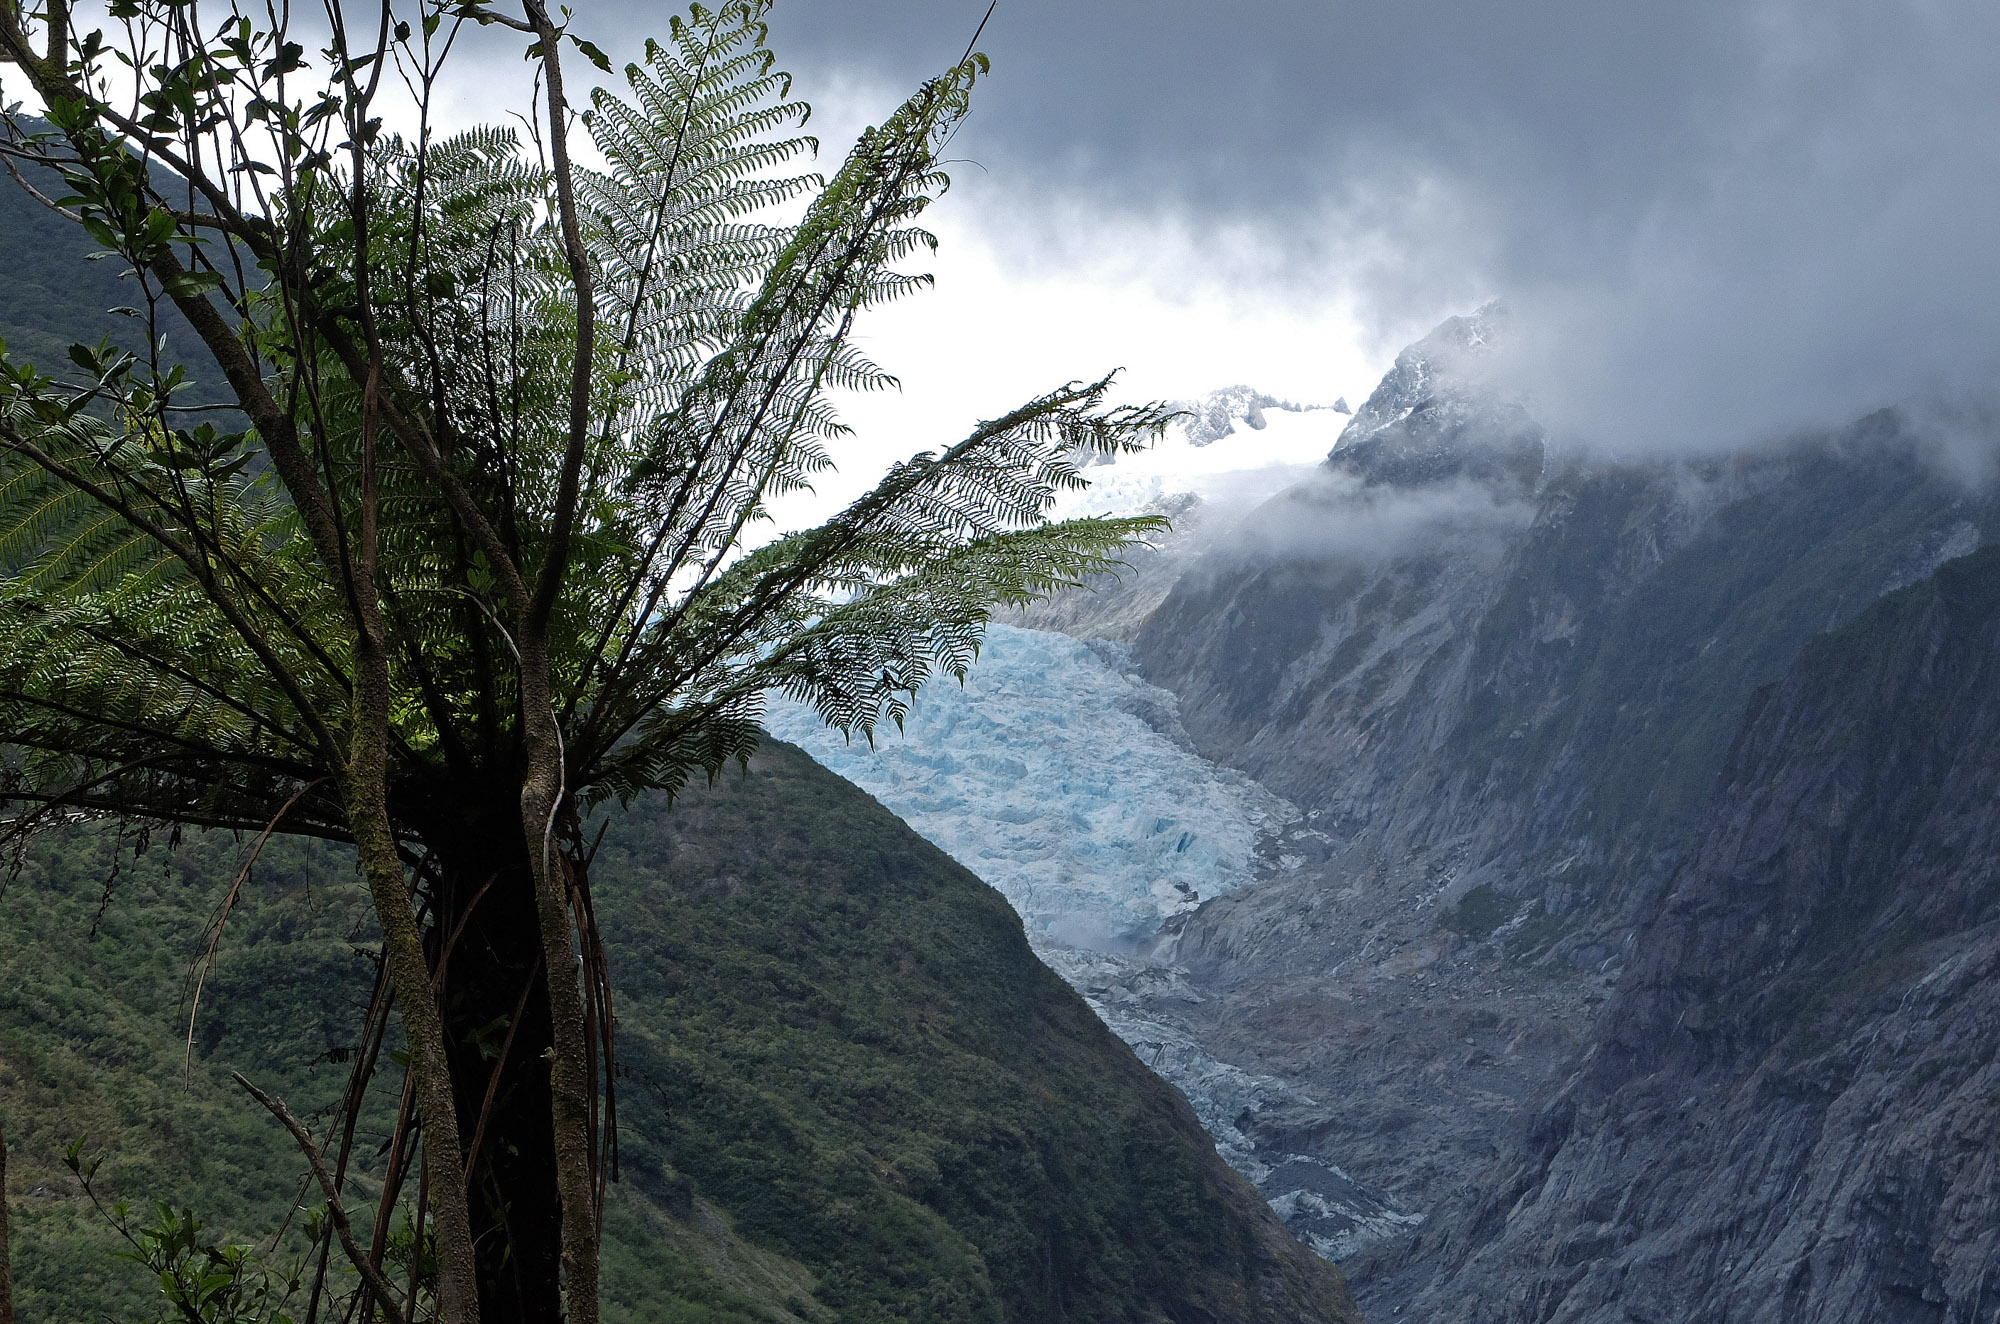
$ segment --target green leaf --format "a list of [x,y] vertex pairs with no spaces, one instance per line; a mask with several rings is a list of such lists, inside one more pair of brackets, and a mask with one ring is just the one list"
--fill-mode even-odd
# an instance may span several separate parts
[[121,250],[123,246],[121,238],[103,219],[93,216],[85,216],[81,223],[86,232],[105,249],[115,251]]
[[221,275],[216,272],[182,272],[162,282],[162,288],[166,294],[177,299],[195,298],[219,287],[224,283]]

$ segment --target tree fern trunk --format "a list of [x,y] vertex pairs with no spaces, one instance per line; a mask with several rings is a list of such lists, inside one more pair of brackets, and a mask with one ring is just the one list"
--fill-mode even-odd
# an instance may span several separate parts
[[469,1165],[470,1211],[483,1324],[551,1324],[564,1318],[561,1290],[562,1222],[551,1092],[553,1029],[533,873],[513,788],[503,783],[465,794],[439,810],[440,823],[432,835],[437,919],[431,931],[432,960],[445,966],[441,997],[461,1137]]
[[545,640],[531,634],[522,641],[522,708],[526,715],[527,768],[518,801],[544,966],[550,1027],[548,1116],[552,1122],[553,1152],[561,1215],[561,1258],[569,1324],[597,1324],[600,1242],[590,1119],[591,1072],[585,1013],[569,895],[572,882],[568,862],[555,848],[556,816],[564,806],[565,755],[548,680],[550,670]]
[[382,932],[385,959],[396,995],[410,1054],[409,1070],[416,1076],[417,1111],[426,1124],[425,1156],[444,1197],[435,1202],[434,1214],[439,1265],[439,1318],[447,1324],[467,1324],[479,1316],[465,1199],[450,1197],[449,1188],[460,1183],[464,1170],[446,1035],[438,1001],[431,996],[431,980],[418,921],[406,887],[404,868],[389,830],[386,812],[372,816],[359,811],[353,815],[357,850]]

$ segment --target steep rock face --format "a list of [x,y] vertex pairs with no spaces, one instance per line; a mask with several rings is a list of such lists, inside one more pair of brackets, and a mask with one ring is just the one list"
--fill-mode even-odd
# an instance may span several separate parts
[[[1529,414],[1489,376],[1485,349],[1505,322],[1486,314],[1450,323],[1407,352],[1348,428],[1323,471],[1235,527],[1132,578],[1063,597],[1026,621],[1088,635],[1099,621],[1124,630],[1141,676],[1177,695],[1179,719],[1202,754],[1246,772],[1300,808],[1299,865],[1206,901],[1145,954],[1173,978],[1127,981],[1126,1015],[1166,1012],[1215,1060],[1325,1103],[1317,1118],[1274,1110],[1286,1145],[1316,1155],[1406,1212],[1433,1215],[1477,1198],[1515,1130],[1567,1078],[1645,914],[1676,864],[1754,693],[1782,676],[1805,643],[2000,530],[1991,493],[1971,490],[1935,462],[1922,429],[1894,410],[1729,457],[1639,464],[1552,454]],[[1408,1265],[1382,1278],[1394,1246],[1349,1244],[1345,1263],[1371,1316],[1407,1303]],[[1198,997],[1148,1003],[1149,988],[1189,987]]]
[[1498,304],[1489,304],[1470,316],[1450,318],[1422,340],[1401,351],[1391,369],[1345,427],[1328,462],[1331,469],[1363,478],[1368,484],[1419,487],[1469,479],[1490,485],[1533,488],[1546,459],[1542,428],[1490,372],[1490,353],[1496,338],[1505,338],[1508,316]]
[[[1504,497],[1514,472],[1481,443],[1461,466],[1432,446],[1414,453],[1447,481],[1370,481],[1357,494],[1332,477],[1273,502],[1248,532],[1189,568],[1137,635],[1134,654],[1147,678],[1182,697],[1182,719],[1200,746],[1322,817],[1320,826],[1360,852],[1347,865],[1393,870],[1420,854],[1452,878],[1447,903],[1484,884],[1554,917],[1620,924],[1649,874],[1647,854],[1667,847],[1692,819],[1751,692],[1776,677],[1804,641],[1945,556],[1978,546],[1991,509],[1927,467],[1897,416],[1882,413],[1832,437],[1711,464],[1557,468],[1530,496]],[[1371,549],[1344,541],[1395,506],[1407,506],[1409,526],[1386,531]],[[1273,549],[1268,529],[1319,522],[1324,551],[1303,534]],[[1468,466],[1485,471],[1470,495],[1459,476]],[[1402,473],[1409,452],[1390,448],[1387,468]],[[1373,474],[1375,460],[1334,458]]]
[[1688,853],[1643,931],[1578,1077],[1541,1115],[1520,1164],[1474,1218],[1413,1247],[1404,1263],[1438,1275],[1407,1313],[1436,1320],[1600,1322],[1697,1319],[1735,1324],[1984,1324],[2000,1316],[2000,815],[2000,551],[1989,550],[1953,563],[1809,647],[1781,684],[1759,695]]

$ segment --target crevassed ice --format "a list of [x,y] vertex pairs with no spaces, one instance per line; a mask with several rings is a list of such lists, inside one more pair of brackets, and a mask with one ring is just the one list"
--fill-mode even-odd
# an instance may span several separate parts
[[1165,918],[1250,881],[1260,832],[1289,808],[1243,776],[1200,759],[1138,714],[1172,712],[1173,697],[1107,665],[1091,648],[1067,636],[994,625],[963,689],[946,678],[921,691],[900,734],[891,726],[877,733],[875,747],[826,729],[809,707],[773,697],[764,723],[773,735],[801,746],[826,767],[857,784],[1008,898],[1035,939],[1109,952],[1129,951],[1155,933]]
[[1183,1092],[1224,1158],[1254,1183],[1295,1233],[1321,1254],[1336,1260],[1421,1221],[1322,1158],[1262,1142],[1243,1130],[1246,1121],[1272,1108],[1309,1111],[1318,1105],[1283,1081],[1224,1063],[1208,1053],[1173,1015],[1174,987],[1157,999],[1135,998],[1122,984],[1175,986],[1174,968],[1131,955],[1169,916],[1252,881],[1259,838],[1296,817],[1296,809],[1240,774],[1211,764],[1177,742],[1174,697],[1109,664],[1091,647],[1066,636],[994,625],[963,689],[945,680],[923,690],[900,733],[888,728],[873,749],[826,729],[809,707],[773,698],[765,726],[865,790],[1005,896],[1021,915],[1040,954],[1153,1069]]

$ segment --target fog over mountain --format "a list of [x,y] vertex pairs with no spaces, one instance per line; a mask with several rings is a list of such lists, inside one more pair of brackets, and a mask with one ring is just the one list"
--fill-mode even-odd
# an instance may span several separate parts
[[[1709,449],[1913,395],[1960,393],[2000,365],[2000,250],[1987,235],[2000,193],[2000,86],[1989,53],[2000,46],[2000,8],[1974,0],[1762,0],[1623,7],[1550,0],[1495,7],[1461,0],[1394,6],[1284,0],[1252,6],[1002,0],[978,42],[996,67],[954,149],[964,196],[953,205],[1025,272],[1089,263],[1174,240],[1191,253],[1142,276],[1159,284],[1227,282],[1249,298],[1329,304],[1352,296],[1386,351],[1489,296],[1503,298],[1521,318],[1517,369],[1554,437],[1579,436],[1608,449]],[[985,10],[984,0],[818,0],[774,9],[774,45],[809,97],[881,104],[960,53]],[[651,4],[593,5],[594,23],[633,36],[660,21]]]

